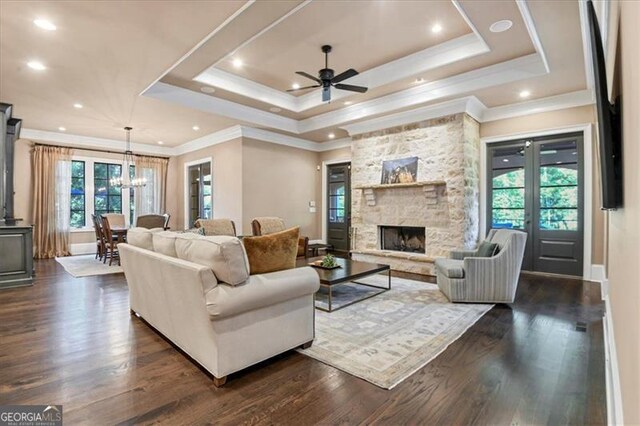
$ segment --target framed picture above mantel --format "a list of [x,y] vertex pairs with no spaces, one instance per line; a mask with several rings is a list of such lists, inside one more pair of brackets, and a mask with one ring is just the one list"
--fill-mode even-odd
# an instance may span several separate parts
[[418,157],[409,157],[404,159],[387,160],[383,161],[382,169],[381,184],[403,184],[417,182]]

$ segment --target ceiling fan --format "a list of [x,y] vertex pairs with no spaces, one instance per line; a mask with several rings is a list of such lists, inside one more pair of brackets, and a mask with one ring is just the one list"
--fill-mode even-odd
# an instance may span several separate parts
[[333,86],[337,89],[351,91],[361,93],[365,93],[368,89],[367,87],[344,84],[339,83],[359,74],[355,69],[349,69],[335,76],[333,69],[328,68],[328,55],[333,48],[329,45],[322,46],[322,51],[325,55],[325,68],[319,70],[317,77],[303,71],[297,71],[296,74],[306,77],[316,82],[318,84],[309,86],[286,90],[288,92],[292,92],[314,88],[322,87],[322,101],[327,102],[331,100],[331,87]]

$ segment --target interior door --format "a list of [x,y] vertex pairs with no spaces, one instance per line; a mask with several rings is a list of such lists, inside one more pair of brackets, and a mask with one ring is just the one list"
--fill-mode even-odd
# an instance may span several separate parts
[[523,261],[523,270],[581,276],[583,269],[583,218],[584,214],[582,134],[566,135],[513,141],[490,145],[487,165],[489,170],[487,228],[506,228],[519,229],[529,233]]
[[351,217],[350,182],[350,163],[340,163],[342,164],[329,165],[327,169],[327,243],[333,246],[335,251],[349,251],[350,247],[349,233]]

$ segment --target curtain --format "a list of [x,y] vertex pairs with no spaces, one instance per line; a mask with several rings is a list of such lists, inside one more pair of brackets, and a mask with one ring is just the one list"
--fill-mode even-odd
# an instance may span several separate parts
[[134,200],[136,217],[141,215],[150,214],[164,214],[166,207],[166,192],[168,161],[168,158],[161,158],[138,156],[135,161],[136,175],[146,179],[146,186],[135,188]]
[[68,148],[38,145],[34,147],[32,155],[32,167],[34,175],[33,202],[34,242],[36,258],[50,258],[70,255],[69,245],[70,225],[71,160],[72,150]]

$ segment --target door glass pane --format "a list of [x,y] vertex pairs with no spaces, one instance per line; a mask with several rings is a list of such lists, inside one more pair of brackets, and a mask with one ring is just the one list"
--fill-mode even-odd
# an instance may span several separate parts
[[508,228],[523,229],[525,224],[525,194],[524,147],[513,147],[497,148],[492,151],[492,198],[491,203],[492,228]]
[[540,221],[539,226],[541,230],[558,230],[575,231],[579,230],[578,213],[579,200],[578,191],[578,153],[575,140],[556,142],[540,145],[540,172]]

